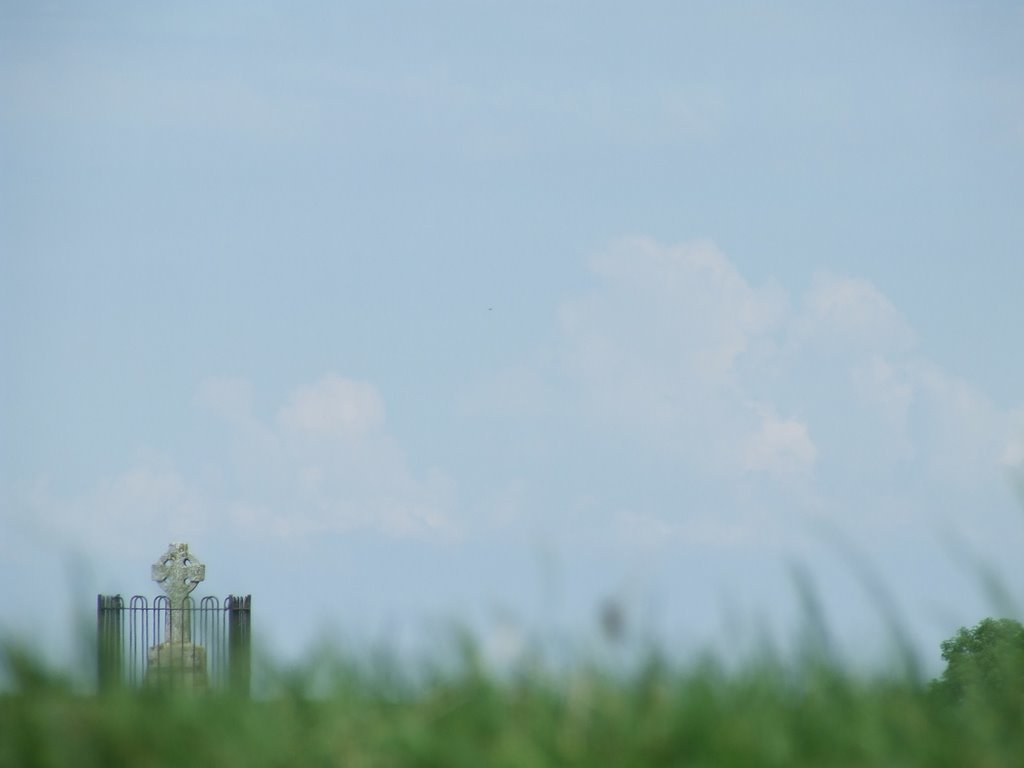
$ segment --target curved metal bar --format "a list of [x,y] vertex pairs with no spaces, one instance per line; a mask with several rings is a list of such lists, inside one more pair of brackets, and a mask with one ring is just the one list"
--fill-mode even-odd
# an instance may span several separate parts
[[207,672],[210,682],[219,687],[222,667],[223,666],[219,644],[220,626],[220,600],[214,596],[206,596],[200,600],[200,620],[196,638],[196,642],[201,642],[207,649]]
[[147,617],[150,610],[149,603],[145,596],[135,595],[130,598],[129,606],[129,643],[128,674],[129,681],[133,686],[138,684],[145,672],[145,654],[149,644],[149,628]]
[[[153,603],[152,622],[152,634],[153,644],[157,645],[169,639],[168,637],[164,637],[164,633],[160,627],[166,627],[170,621],[170,612],[172,608],[169,598],[165,595],[160,595],[154,599]],[[159,620],[162,615],[166,619],[162,622]]]

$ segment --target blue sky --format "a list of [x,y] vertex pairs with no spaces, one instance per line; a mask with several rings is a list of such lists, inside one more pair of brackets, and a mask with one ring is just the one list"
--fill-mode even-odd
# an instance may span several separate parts
[[477,628],[495,656],[507,657],[538,633],[591,640],[602,601],[622,602],[633,635],[656,635],[675,648],[753,644],[761,628],[792,636],[800,605],[789,570],[799,563],[814,577],[829,625],[852,654],[881,653],[886,631],[858,568],[877,575],[924,653],[964,625],[1000,610],[980,583],[990,569],[1019,603],[1024,509],[1017,491],[1024,465],[1024,301],[1024,10],[1016,3],[799,4],[795,3],[180,3],[170,10],[129,3],[3,3],[0,14],[0,616],[9,631],[45,624],[59,637],[96,592],[153,593],[148,567],[171,540],[187,540],[208,567],[207,592],[253,592],[266,647],[292,654],[328,627],[361,638],[417,638],[432,621],[454,617]]

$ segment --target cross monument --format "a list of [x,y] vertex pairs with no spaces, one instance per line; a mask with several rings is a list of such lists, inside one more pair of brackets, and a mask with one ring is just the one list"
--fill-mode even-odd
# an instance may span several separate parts
[[152,577],[166,593],[168,604],[165,625],[164,642],[149,647],[147,657],[147,681],[151,684],[191,689],[205,689],[207,685],[206,650],[203,646],[194,644],[191,635],[191,621],[192,607],[189,595],[205,577],[205,566],[191,554],[187,543],[171,543],[166,551],[152,567]]
[[172,543],[162,557],[152,565],[152,577],[166,594],[170,605],[165,625],[166,641],[173,643],[191,643],[189,611],[185,610],[187,597],[205,578],[205,565],[189,554],[188,543]]

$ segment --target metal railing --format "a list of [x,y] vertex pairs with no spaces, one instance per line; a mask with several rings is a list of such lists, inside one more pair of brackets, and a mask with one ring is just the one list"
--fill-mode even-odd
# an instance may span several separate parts
[[172,606],[167,596],[159,596],[151,602],[144,596],[133,596],[127,602],[119,595],[99,595],[97,602],[97,670],[100,690],[109,690],[121,687],[138,688],[152,686],[186,687],[248,695],[250,690],[251,666],[251,596],[228,596],[222,603],[217,597],[203,597],[198,602],[187,596],[180,606]]

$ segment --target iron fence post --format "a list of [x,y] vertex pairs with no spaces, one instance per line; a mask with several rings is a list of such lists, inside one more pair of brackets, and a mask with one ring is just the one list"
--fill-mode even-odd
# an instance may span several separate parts
[[251,688],[251,595],[237,596],[227,597],[228,619],[229,673],[231,690],[235,695],[249,697]]
[[103,692],[119,687],[122,683],[123,653],[123,614],[124,602],[120,595],[98,595],[97,604],[97,678],[99,690]]

